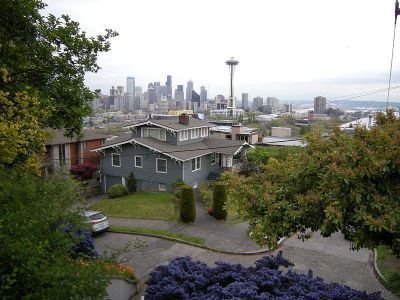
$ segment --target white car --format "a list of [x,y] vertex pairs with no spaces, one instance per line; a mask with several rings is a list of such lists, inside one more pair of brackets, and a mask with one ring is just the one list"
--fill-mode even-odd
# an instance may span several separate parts
[[107,230],[109,228],[109,224],[108,219],[102,212],[96,211],[84,211],[82,214],[86,220],[85,223],[90,224],[90,230],[94,233],[95,233]]

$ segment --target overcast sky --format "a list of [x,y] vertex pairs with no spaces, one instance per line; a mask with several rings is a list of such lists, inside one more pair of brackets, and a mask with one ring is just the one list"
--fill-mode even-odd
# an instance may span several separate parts
[[[393,34],[394,14],[394,0],[240,0],[134,0],[47,0],[48,5],[47,12],[57,15],[67,14],[80,23],[82,29],[91,35],[102,33],[105,28],[115,29],[120,35],[111,41],[111,51],[100,55],[99,63],[102,68],[97,74],[87,74],[86,81],[92,89],[99,88],[107,95],[111,86],[121,85],[126,86],[126,76],[135,76],[137,85],[145,87],[152,81],[166,82],[166,75],[172,75],[174,89],[178,83],[186,86],[188,80],[193,80],[195,89],[199,91],[201,85],[206,86],[211,97],[220,94],[227,95],[229,90],[229,73],[225,61],[233,56],[241,62],[236,69],[234,82],[236,95],[240,100],[242,92],[249,92],[249,98],[275,96],[282,100],[310,100],[319,95],[329,98],[387,87]],[[400,33],[398,33],[393,68],[392,85],[400,85]],[[381,93],[358,100],[386,100],[386,93]],[[391,101],[400,101],[400,89],[392,91]]]

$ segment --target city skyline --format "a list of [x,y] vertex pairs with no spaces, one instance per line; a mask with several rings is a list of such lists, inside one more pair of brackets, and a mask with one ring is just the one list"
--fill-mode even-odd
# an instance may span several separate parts
[[[56,15],[66,13],[79,22],[82,29],[91,34],[101,33],[106,28],[113,28],[121,35],[111,41],[111,51],[100,56],[99,64],[102,68],[99,73],[86,75],[86,82],[92,89],[99,88],[103,91],[121,84],[126,76],[136,77],[136,85],[145,87],[150,82],[173,75],[173,88],[178,84],[186,85],[187,81],[192,80],[198,92],[201,85],[206,85],[210,99],[219,94],[227,96],[229,92],[229,75],[224,62],[233,56],[242,63],[235,75],[235,95],[239,100],[241,93],[249,93],[250,98],[257,96],[275,96],[280,99],[301,100],[310,100],[319,95],[331,98],[348,94],[387,87],[393,30],[393,18],[394,0],[374,1],[323,1],[311,0],[300,3],[296,1],[275,2],[269,1],[255,1],[250,4],[242,1],[219,1],[215,3],[210,1],[194,2],[189,7],[178,1],[116,1],[112,4],[117,7],[118,14],[110,14],[109,2],[88,0],[80,2],[76,0],[61,1],[49,0],[47,11]],[[396,42],[392,84],[396,85],[400,80],[400,67],[399,46]],[[184,41],[187,36],[196,37],[203,42],[197,46],[188,48]],[[196,22],[192,21],[193,12],[199,15],[206,15],[212,22]],[[360,99],[386,101],[386,94],[382,93]],[[400,90],[393,90],[389,101],[400,101]],[[224,17],[229,13],[234,22],[227,22]],[[182,45],[175,40],[176,34],[182,37]],[[156,40],[149,32],[157,33]],[[126,15],[132,11],[136,12],[131,16]]]

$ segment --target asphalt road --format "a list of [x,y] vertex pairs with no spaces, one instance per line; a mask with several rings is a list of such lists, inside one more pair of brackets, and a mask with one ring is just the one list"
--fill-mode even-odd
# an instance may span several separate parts
[[[283,252],[283,256],[289,259],[295,263],[294,270],[306,273],[311,268],[316,276],[320,277],[329,282],[336,282],[347,285],[353,288],[370,292],[381,291],[384,298],[389,299],[398,299],[379,283],[374,274],[372,262],[372,254],[369,250],[351,251],[349,242],[345,240],[341,234],[336,234],[329,238],[324,238],[316,233],[311,239],[303,242],[295,237],[286,240],[280,248]],[[252,256],[222,254],[182,244],[156,238],[138,237],[131,235],[106,232],[96,237],[95,242],[97,250],[101,252],[125,248],[127,243],[137,238],[146,242],[147,246],[137,249],[132,246],[119,255],[121,263],[132,265],[139,279],[144,280],[157,265],[166,264],[174,257],[186,255],[211,265],[221,260],[233,263],[239,263],[245,266],[251,265],[264,255],[250,255]]]

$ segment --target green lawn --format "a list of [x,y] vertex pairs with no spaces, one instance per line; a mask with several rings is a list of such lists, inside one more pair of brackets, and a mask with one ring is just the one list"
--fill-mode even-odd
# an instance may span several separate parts
[[110,217],[114,217],[137,218],[142,219],[165,220],[179,220],[179,219],[175,212],[173,200],[173,194],[165,192],[137,192],[123,197],[112,199],[104,199],[94,204],[90,209],[101,211]]
[[400,260],[391,254],[391,250],[384,246],[378,246],[377,249],[377,264],[380,271],[387,281],[385,284],[385,286],[398,296],[400,295]]
[[134,233],[140,233],[156,235],[160,236],[169,237],[193,243],[199,245],[204,245],[205,241],[203,238],[185,235],[185,234],[158,229],[146,228],[135,228],[123,226],[112,226],[111,225],[110,230],[125,232]]

